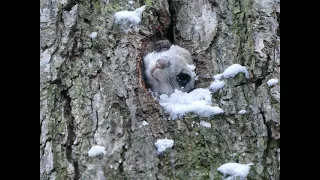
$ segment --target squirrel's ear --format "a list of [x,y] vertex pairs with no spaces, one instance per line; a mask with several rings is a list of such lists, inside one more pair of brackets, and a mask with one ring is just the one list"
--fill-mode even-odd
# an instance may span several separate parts
[[158,59],[156,63],[156,66],[161,69],[163,69],[169,66],[170,65],[170,61],[166,59]]
[[160,52],[170,49],[171,45],[172,45],[170,41],[168,40],[160,40],[156,42],[155,45],[155,50],[156,52]]

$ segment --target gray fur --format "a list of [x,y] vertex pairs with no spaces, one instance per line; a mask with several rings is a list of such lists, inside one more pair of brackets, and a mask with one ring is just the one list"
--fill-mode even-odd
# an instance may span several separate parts
[[[174,92],[174,88],[180,90],[184,92],[189,92],[194,88],[195,78],[195,73],[187,66],[193,64],[190,52],[183,48],[176,45],[171,45],[167,50],[159,52],[155,51],[148,54],[144,57],[145,73],[147,82],[151,87],[153,91],[162,94],[170,94]],[[180,84],[182,83],[181,79],[186,79],[187,76],[180,74],[182,73],[186,74],[190,77],[190,81],[184,85]],[[157,61],[159,62],[157,66]],[[160,61],[157,60],[161,59]]]

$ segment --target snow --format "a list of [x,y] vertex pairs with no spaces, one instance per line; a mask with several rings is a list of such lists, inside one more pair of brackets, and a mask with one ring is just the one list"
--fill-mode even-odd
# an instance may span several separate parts
[[268,84],[269,87],[274,85],[278,83],[278,79],[272,79],[268,80],[267,84]]
[[164,138],[166,139],[158,139],[155,143],[154,145],[157,147],[157,151],[158,155],[165,151],[168,148],[172,148],[174,143],[174,141],[170,139]]
[[215,81],[220,80],[223,75],[224,74],[217,74],[213,76],[213,77]]
[[190,112],[192,112],[199,115],[200,116],[208,117],[214,115],[224,113],[224,111],[220,108],[211,106],[212,102],[212,97],[211,93],[209,89],[200,88],[196,89],[195,89],[189,93],[180,91],[176,89],[175,90],[171,95],[164,94],[160,95],[159,103],[164,109],[166,113],[170,114],[170,119],[174,119],[183,117],[185,115]]
[[191,64],[187,64],[188,67],[193,71],[194,71],[196,67],[194,66],[196,65]]
[[90,34],[90,38],[95,39],[97,36],[97,32],[93,32]]
[[106,153],[105,148],[103,146],[95,145],[97,146],[93,146],[88,152],[89,157],[95,157],[99,155],[103,155],[101,154],[105,155]]
[[128,1],[128,2],[130,5],[134,4],[134,1],[130,1],[132,0]]
[[145,5],[133,11],[121,11],[117,12],[114,14],[115,22],[118,23],[125,21],[127,21],[135,25],[140,23],[142,17],[142,13],[145,9]]
[[237,113],[240,114],[244,114],[248,111],[244,110],[241,110]]
[[207,128],[211,128],[211,123],[205,122],[206,121],[202,121],[201,120],[200,125]]
[[149,124],[145,121],[143,121],[142,124],[144,126],[148,125]]
[[232,78],[236,75],[241,72],[245,73],[245,77],[248,79],[249,78],[249,74],[245,66],[241,66],[240,64],[234,64],[230,66],[226,69],[225,69],[223,73],[222,73],[225,78]]
[[224,86],[225,83],[223,82],[225,81],[221,81],[217,80],[213,82],[212,82],[210,86],[210,89],[213,91],[211,92],[215,92]]
[[248,174],[250,169],[250,166],[254,164],[252,163],[247,164],[231,163],[228,163],[221,165],[217,170],[224,174],[224,176],[228,175],[232,176],[227,178],[230,179],[231,179],[235,177],[245,178]]

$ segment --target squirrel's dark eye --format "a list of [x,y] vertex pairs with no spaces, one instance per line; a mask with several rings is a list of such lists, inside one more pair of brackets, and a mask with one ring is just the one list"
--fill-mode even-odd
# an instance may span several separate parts
[[191,78],[188,74],[182,73],[181,73],[176,77],[177,79],[177,81],[180,87],[185,87],[188,82],[190,82]]

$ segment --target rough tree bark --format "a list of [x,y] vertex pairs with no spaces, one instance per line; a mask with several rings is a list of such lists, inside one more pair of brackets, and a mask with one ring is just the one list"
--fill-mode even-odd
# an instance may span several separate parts
[[[256,180],[265,179],[280,179],[280,15],[280,0],[145,0],[136,0],[133,6],[125,0],[40,0],[40,179],[55,179],[59,180],[70,179],[162,179],[223,179],[216,169],[225,162],[254,163],[247,178]],[[206,118],[190,115],[174,121],[169,120],[159,104],[144,87],[141,75],[142,56],[152,49],[156,40],[166,38],[191,51],[196,65],[196,72],[199,77],[197,87],[209,87],[214,74],[222,73],[228,66],[237,63],[247,67],[250,73],[250,79],[246,79],[242,74],[227,80],[225,86],[213,94],[213,103],[226,111],[222,115]],[[117,11],[134,9],[145,4],[149,5],[143,13],[142,20],[137,30],[126,33],[114,22],[113,14]],[[166,151],[162,156],[158,156],[154,144],[159,138],[169,138],[175,141],[174,147]],[[106,147],[106,155],[99,158],[89,158],[87,152],[94,144]],[[213,127],[207,129],[198,125],[201,120],[209,121]],[[269,88],[266,82],[272,78],[277,78],[279,83]],[[93,32],[98,32],[97,39],[91,39],[89,35]],[[242,108],[248,112],[244,116],[238,113]],[[147,121],[150,125],[142,126],[142,121]]]

